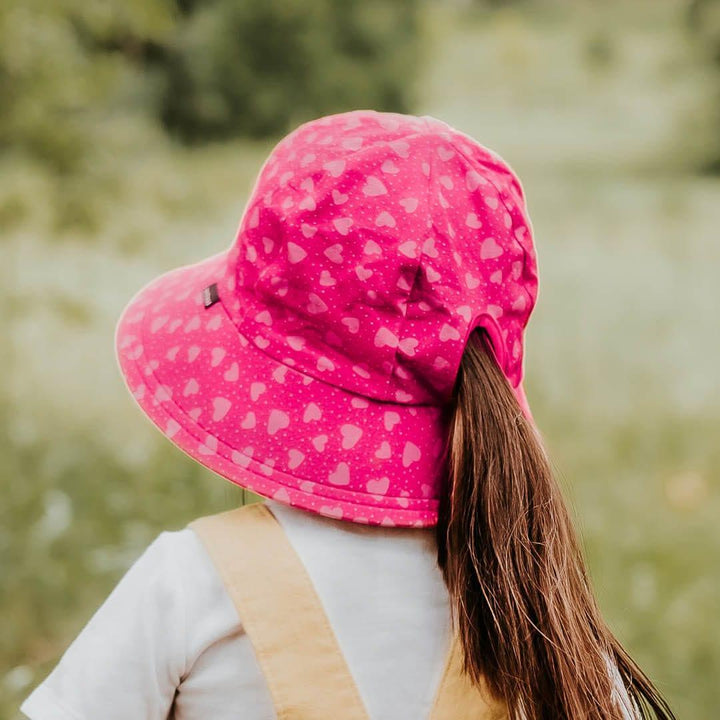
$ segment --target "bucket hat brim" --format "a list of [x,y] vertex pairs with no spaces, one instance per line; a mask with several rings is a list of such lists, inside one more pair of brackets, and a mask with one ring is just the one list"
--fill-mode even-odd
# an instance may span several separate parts
[[261,496],[333,518],[378,525],[424,527],[436,524],[442,470],[440,462],[446,430],[442,407],[383,402],[352,393],[294,369],[287,359],[270,357],[255,341],[241,334],[222,300],[223,286],[219,284],[220,300],[205,308],[203,292],[211,283],[223,283],[230,250],[176,269],[155,278],[136,293],[121,314],[115,329],[116,358],[125,383],[140,408],[168,439],[189,456],[226,479]]

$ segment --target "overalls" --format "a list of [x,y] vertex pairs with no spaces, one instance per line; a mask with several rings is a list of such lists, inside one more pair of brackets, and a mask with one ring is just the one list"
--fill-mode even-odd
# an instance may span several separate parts
[[[348,668],[326,614],[305,567],[272,512],[261,502],[194,519],[187,525],[196,532],[206,548],[237,610],[244,629],[250,639],[273,701],[278,720],[368,720],[369,716]],[[477,689],[461,671],[461,652],[456,636],[450,648],[429,720],[507,720],[505,704],[494,699],[483,689]]]

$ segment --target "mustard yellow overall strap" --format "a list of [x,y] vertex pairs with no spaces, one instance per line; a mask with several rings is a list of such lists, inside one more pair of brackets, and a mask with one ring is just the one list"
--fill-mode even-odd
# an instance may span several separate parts
[[479,688],[472,684],[468,676],[462,672],[462,652],[458,636],[453,635],[449,652],[430,716],[430,720],[506,720],[508,716],[505,703],[492,697],[484,681]]
[[[262,502],[195,519],[188,524],[199,536],[215,565],[234,603],[243,626],[251,641],[272,697],[279,720],[368,720],[368,715],[318,596],[304,566],[271,511]],[[506,720],[506,706],[490,696],[484,684],[476,688],[462,672],[462,657],[458,638],[453,638],[430,715],[430,720]]]
[[240,620],[251,642],[273,700],[278,720],[368,720],[368,715],[314,587],[302,563],[277,520],[263,503],[253,504],[196,519],[187,524],[196,532],[207,549],[237,609]]

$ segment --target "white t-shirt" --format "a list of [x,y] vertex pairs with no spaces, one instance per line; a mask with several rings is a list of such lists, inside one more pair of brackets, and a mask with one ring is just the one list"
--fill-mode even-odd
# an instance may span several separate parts
[[[137,559],[69,647],[48,677],[25,699],[19,710],[33,720],[270,720],[276,718],[269,692],[236,610],[201,541],[190,528],[161,532]],[[407,532],[397,528],[371,527],[338,521],[266,500],[305,566],[318,593],[371,720],[417,720],[428,716],[439,684],[450,641],[449,598],[437,563],[433,530]],[[625,718],[632,718],[628,697],[615,668],[611,668]]]
[[[267,687],[236,610],[202,543],[191,528],[161,532],[137,559],[69,647],[47,678],[25,700],[19,709],[33,720],[232,720],[270,720],[276,717]],[[363,526],[329,519],[267,500],[311,577],[372,720],[415,720],[428,716],[440,680],[450,639],[449,599],[436,559],[433,531]]]

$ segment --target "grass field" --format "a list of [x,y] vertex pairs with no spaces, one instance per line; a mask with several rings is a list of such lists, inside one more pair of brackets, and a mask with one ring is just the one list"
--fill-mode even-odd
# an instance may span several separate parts
[[[666,693],[682,720],[710,720],[720,706],[720,583],[717,572],[720,555],[720,409],[718,303],[720,179],[693,174],[710,131],[702,122],[713,79],[682,30],[677,5],[663,1],[603,5],[603,9],[537,13],[505,11],[458,20],[446,12],[435,17],[420,113],[440,117],[500,152],[523,177],[539,251],[540,297],[527,333],[526,386],[531,406],[580,527],[601,604],[615,632]],[[0,508],[0,671],[0,718],[18,718],[17,703],[40,681],[135,557],[161,530],[181,527],[192,517],[239,503],[240,491],[205,471],[170,446],[135,409],[117,372],[112,349],[113,323],[136,289],[159,273],[229,246],[255,175],[271,144],[232,143],[181,152],[140,121],[118,123],[115,145],[86,176],[65,187],[25,161],[7,159],[0,174],[2,338],[3,377],[0,395],[3,502]]]

